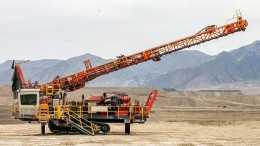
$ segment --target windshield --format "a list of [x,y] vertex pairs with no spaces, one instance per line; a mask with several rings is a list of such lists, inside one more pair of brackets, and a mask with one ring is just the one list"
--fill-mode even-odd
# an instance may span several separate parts
[[25,95],[20,95],[21,105],[36,105],[37,98],[37,94],[23,94]]

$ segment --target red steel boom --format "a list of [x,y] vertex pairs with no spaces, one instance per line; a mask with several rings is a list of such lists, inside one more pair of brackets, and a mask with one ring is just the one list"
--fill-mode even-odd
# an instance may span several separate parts
[[[237,11],[233,18],[236,18],[236,21],[231,23],[226,23],[225,25],[218,27],[214,25],[209,26],[203,29],[199,32],[193,35],[171,42],[152,48],[142,51],[132,55],[126,56],[122,55],[118,57],[114,60],[94,67],[92,67],[89,60],[85,61],[86,70],[81,71],[64,77],[57,77],[52,81],[48,83],[40,84],[36,87],[40,88],[44,95],[48,95],[61,90],[73,91],[84,87],[86,82],[90,81],[102,75],[128,67],[137,64],[150,60],[156,61],[160,61],[160,57],[167,54],[193,46],[225,36],[241,31],[245,30],[248,24],[246,20],[243,20],[241,13]],[[230,18],[227,22],[231,20]]]

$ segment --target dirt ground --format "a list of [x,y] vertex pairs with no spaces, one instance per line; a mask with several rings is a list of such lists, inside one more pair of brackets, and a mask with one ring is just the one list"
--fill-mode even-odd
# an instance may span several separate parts
[[40,124],[30,124],[8,125],[0,125],[0,145],[88,145],[92,146],[101,145],[151,145],[149,146],[158,145],[195,146],[222,146],[220,145],[231,146],[260,145],[260,122],[253,121],[239,122],[190,122],[151,122],[151,121],[144,124],[135,124],[131,126],[131,135],[124,135],[124,124],[111,124],[111,132],[107,135],[88,136],[84,135],[57,135],[51,134],[48,130],[46,135],[40,135]]

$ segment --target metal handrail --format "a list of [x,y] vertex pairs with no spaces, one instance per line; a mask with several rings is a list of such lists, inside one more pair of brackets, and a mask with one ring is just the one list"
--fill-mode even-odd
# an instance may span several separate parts
[[[92,132],[93,135],[94,133],[94,132],[97,128],[98,126],[95,124],[89,121],[76,113],[68,108],[65,108],[65,110],[67,114],[69,119],[71,119],[71,117],[80,123],[80,126],[83,127],[82,125],[86,126],[87,127],[91,128]],[[72,113],[77,116],[79,117],[77,118],[76,118],[69,113]],[[80,120],[82,119],[88,123],[89,125],[90,123],[90,126]]]
[[[128,106],[103,106],[108,108],[107,109],[115,108],[118,110],[112,110],[114,111],[109,110],[105,111],[94,111],[93,112],[92,107],[97,107],[93,105],[91,106],[89,106],[87,107],[91,109],[89,110],[82,110],[83,106],[76,106],[75,104],[75,107],[78,107],[79,110],[75,110],[72,112],[79,113],[77,114],[82,115],[82,113],[89,113],[91,118],[94,113],[99,112],[107,113],[106,115],[108,118],[109,113],[118,113],[118,115],[116,115],[118,119],[120,118],[120,114],[119,114],[121,110],[119,109],[122,108],[129,108],[129,111],[128,112],[130,116],[132,116],[136,114],[140,114],[142,116],[142,120],[144,119],[144,115],[148,115],[149,113],[149,106],[140,106],[142,105],[136,106],[132,105]],[[67,107],[69,107],[68,105]]]
[[[76,106],[78,107],[77,110],[72,110],[69,108],[75,106],[73,105],[62,105],[61,107],[61,111],[59,111],[61,114],[61,118],[64,118],[64,112],[68,111],[73,113],[82,117],[83,113],[89,113],[91,118],[92,118],[92,115],[98,112],[106,113],[106,117],[108,118],[111,113],[114,113],[117,118],[120,119],[120,112],[122,112],[122,108],[127,108],[129,109],[126,114],[130,116],[131,120],[133,117],[131,117],[137,114],[140,114],[142,118],[140,119],[143,120],[144,118],[144,116],[149,114],[149,110],[148,106],[143,105],[139,105],[119,106],[103,106],[107,108],[107,110],[105,111],[96,111],[91,107],[95,107],[99,105],[96,105],[88,106],[88,110],[83,110],[84,106]],[[58,106],[50,106],[49,104],[49,108],[53,108],[53,110],[48,110],[46,114],[43,115],[39,112],[41,112],[40,106],[36,106],[35,110],[35,118],[40,120],[41,119],[44,117],[48,119],[50,117],[57,117],[58,110],[57,109]],[[17,104],[13,104],[11,109],[12,115],[17,114],[18,114],[21,116],[25,116],[25,113],[28,111],[32,110],[29,106],[28,108],[30,109],[19,108],[19,105]],[[115,110],[110,110],[112,109],[117,109]]]

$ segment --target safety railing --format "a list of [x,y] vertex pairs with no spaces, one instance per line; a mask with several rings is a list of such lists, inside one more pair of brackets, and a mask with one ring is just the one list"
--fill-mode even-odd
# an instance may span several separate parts
[[40,104],[38,114],[38,118],[40,122],[48,122],[48,121],[50,118],[49,108],[48,104]]
[[44,84],[40,85],[37,85],[37,89],[38,88],[42,91],[47,95],[52,95],[56,92],[60,92],[61,90],[60,85],[58,84]]
[[70,109],[70,111],[80,116],[82,116],[85,114],[89,114],[90,116],[90,118],[92,118],[98,113],[100,117],[109,118],[109,116],[113,115],[115,117],[113,118],[121,119],[122,117],[129,116],[130,119],[134,119],[134,116],[138,115],[140,116],[139,120],[144,120],[146,115],[147,116],[148,116],[150,112],[148,106],[144,106],[138,105],[139,106],[134,105],[126,106],[100,106],[96,105],[90,106],[67,105],[65,106],[57,106],[53,108],[54,110],[52,115],[60,119],[64,118],[64,114],[66,111],[66,110]]
[[19,107],[18,103],[13,103],[11,107],[11,115],[14,116],[18,116],[19,114]]
[[[143,120],[143,116],[148,114],[147,108],[149,107],[143,106],[111,106],[89,106],[90,110],[88,110],[88,113],[90,113],[90,117],[92,118],[93,114],[99,113],[108,118],[111,114],[115,116],[116,116],[119,120],[120,116],[129,115],[131,117],[135,115],[140,114],[142,117]],[[102,110],[97,110],[100,109]],[[102,109],[103,107],[103,111]]]
[[26,105],[19,106],[18,103],[13,103],[11,107],[11,115],[15,117],[22,117],[33,116],[38,115],[37,110],[38,112],[38,106]]
[[73,111],[68,107],[67,108],[66,106],[64,115],[70,120],[72,119],[77,121],[79,126],[82,128],[86,127],[91,129],[92,136],[93,135],[95,135],[95,131],[99,130],[98,129],[98,126],[95,124],[82,117],[82,116]]
[[68,105],[62,106],[64,105],[53,106],[45,104],[40,104],[39,106],[35,106],[31,107],[30,106],[24,107],[22,107],[17,104],[12,104],[11,111],[12,116],[17,117],[24,117],[28,116],[28,112],[36,121],[37,119],[41,122],[47,122],[50,118],[54,117],[52,118],[64,119],[65,115],[63,114],[67,112],[69,108],[69,112],[76,114],[82,117],[83,117],[84,114],[88,114],[92,119],[97,113],[99,117],[108,118],[112,115],[114,118],[121,119],[126,117],[124,116],[129,116],[129,118],[134,121],[137,114],[139,118],[135,120],[145,120],[145,116],[148,116],[150,112],[148,106],[137,105],[123,106],[97,106],[99,105],[86,106],[77,104],[75,105]]

